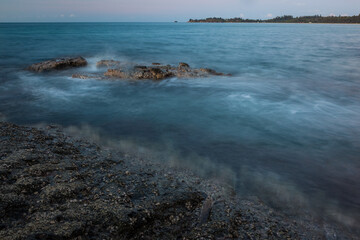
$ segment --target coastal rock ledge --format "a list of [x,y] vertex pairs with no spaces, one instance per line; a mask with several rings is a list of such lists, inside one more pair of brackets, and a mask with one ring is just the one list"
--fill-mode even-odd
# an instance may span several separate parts
[[207,77],[211,75],[222,76],[230,76],[230,74],[226,74],[218,72],[214,70],[206,68],[202,68],[196,69],[192,68],[186,63],[181,62],[177,67],[169,65],[162,65],[158,63],[154,63],[150,66],[135,66],[131,68],[124,68],[120,67],[107,69],[109,70],[103,75],[107,76],[105,77],[137,80],[142,79],[161,80],[173,77],[182,78],[192,78]]
[[239,200],[225,187],[215,182],[198,178],[190,174],[173,169],[113,150],[106,150],[91,142],[66,135],[60,127],[50,126],[42,129],[18,126],[7,122],[0,122],[0,240],[27,239],[324,239],[324,232],[315,226],[294,222],[257,201]]
[[82,67],[87,65],[87,62],[85,58],[81,57],[76,57],[74,58],[60,58],[52,60],[49,60],[33,64],[27,68],[27,70],[37,72],[43,72],[55,70],[60,70],[70,68]]
[[[167,65],[163,65],[160,63],[153,63],[147,66],[130,63],[125,63],[115,60],[101,60],[96,63],[96,67],[100,69],[105,68],[104,72],[91,73],[89,74],[75,73],[71,76],[74,78],[87,79],[91,78],[100,79],[117,79],[140,80],[161,80],[174,77],[181,78],[196,78],[212,76],[231,76],[231,74],[227,74],[215,71],[215,70],[207,68],[192,68],[186,63],[180,62],[177,66]],[[28,67],[27,70],[35,72],[46,72],[56,70],[61,70],[70,68],[74,68],[86,66],[88,64],[85,58],[81,57],[77,57],[75,58],[62,58],[35,63]]]

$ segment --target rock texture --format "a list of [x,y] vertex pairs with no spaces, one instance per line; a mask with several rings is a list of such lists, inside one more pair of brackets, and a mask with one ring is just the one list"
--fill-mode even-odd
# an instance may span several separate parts
[[238,200],[227,187],[167,167],[158,165],[114,150],[104,150],[93,143],[67,136],[58,127],[50,126],[45,129],[39,129],[19,126],[0,121],[0,239],[8,240],[19,239],[325,239],[324,234],[314,225],[297,224],[257,201]]
[[28,67],[27,70],[37,72],[43,72],[55,70],[61,70],[65,69],[70,68],[82,67],[87,65],[87,61],[82,57],[78,57],[74,58],[62,58],[51,60],[46,61],[38,63],[36,63]]
[[130,70],[124,70],[120,68],[116,69],[108,69],[106,73],[104,74],[106,77],[115,78],[130,79],[135,80],[144,79],[161,80],[166,78],[173,77],[175,76],[173,72],[169,71],[169,69],[157,67],[137,66]]
[[[98,74],[87,74],[75,73],[71,76],[74,78],[87,79],[91,78],[96,79],[120,79],[139,80],[143,79],[156,80],[161,80],[173,77],[182,78],[195,78],[212,76],[229,76],[231,75],[218,72],[212,69],[203,68],[195,69],[197,68],[192,68],[186,63],[181,62],[178,66],[162,65],[159,63],[153,63],[148,66],[144,66],[127,64],[123,64],[119,61],[113,60],[101,60],[95,64],[99,68],[107,68],[107,71],[102,76]],[[78,57],[74,58],[63,58],[36,63],[28,67],[27,70],[35,72],[43,72],[73,68],[82,67],[87,65],[87,61],[82,57]]]
[[100,60],[102,61],[98,61],[96,64],[97,67],[115,67],[120,66],[121,62],[120,61],[112,60]]
[[153,63],[152,66],[135,66],[129,69],[127,68],[120,68],[122,67],[108,69],[104,75],[107,77],[124,79],[128,79],[137,80],[141,79],[162,80],[168,78],[174,77],[183,78],[190,78],[207,77],[212,75],[223,76],[231,76],[228,74],[220,73],[215,71],[215,70],[203,68],[198,69],[194,69],[190,67],[187,63],[179,63],[178,68],[170,65],[161,65],[157,63]]

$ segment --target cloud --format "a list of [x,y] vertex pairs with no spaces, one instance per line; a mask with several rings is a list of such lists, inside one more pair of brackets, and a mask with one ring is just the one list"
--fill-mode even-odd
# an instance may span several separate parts
[[295,5],[300,7],[301,6],[306,6],[306,3],[300,2],[296,2]]
[[[38,21],[37,16],[45,14],[43,21],[63,21],[68,18],[73,21],[172,21],[175,19],[182,21],[186,21],[190,18],[202,18],[215,16],[222,17],[236,17],[241,13],[248,18],[259,19],[285,15],[302,16],[307,15],[335,13],[337,15],[344,13],[351,15],[358,15],[360,7],[360,0],[346,0],[342,1],[334,0],[243,0],[199,0],[195,1],[187,0],[183,1],[167,0],[102,0],[104,1],[93,0],[0,0],[0,20],[5,21]],[[321,12],[316,12],[315,9],[319,9]],[[271,17],[266,15],[271,12]],[[60,16],[62,13],[64,17]]]
[[266,17],[271,18],[273,17],[273,14],[269,13],[266,15]]

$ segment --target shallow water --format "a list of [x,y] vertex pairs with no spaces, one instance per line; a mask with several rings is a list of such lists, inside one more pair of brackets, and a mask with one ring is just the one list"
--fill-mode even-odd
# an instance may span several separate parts
[[[284,210],[292,206],[325,219],[333,219],[354,226],[360,222],[360,25],[248,24],[124,23],[55,23],[49,24],[0,24],[0,112],[10,121],[21,124],[56,123],[66,126],[88,126],[96,128],[102,135],[115,139],[122,139],[154,150],[167,152],[170,160],[191,167],[207,176],[223,178],[233,184],[242,196],[256,196],[274,207]],[[157,62],[175,65],[179,62],[187,62],[193,67],[209,67],[221,72],[232,73],[232,77],[215,77],[195,79],[171,79],[159,82],[145,81],[107,81],[72,79],[71,74],[75,72],[99,72],[94,63],[102,59],[111,59],[142,64]],[[36,74],[23,71],[27,65],[50,58],[82,55],[91,63],[85,68],[54,73]]]

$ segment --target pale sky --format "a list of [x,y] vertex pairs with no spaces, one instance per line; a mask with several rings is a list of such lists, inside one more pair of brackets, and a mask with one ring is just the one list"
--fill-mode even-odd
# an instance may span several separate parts
[[0,0],[0,22],[75,22],[88,21],[97,22],[108,21],[115,22],[119,21],[142,22],[168,22],[176,20],[181,21],[186,21],[191,18],[220,17],[228,18],[232,17],[255,18],[265,19],[286,14],[297,16],[321,14],[325,16],[330,15],[358,15],[360,12],[360,0]]

